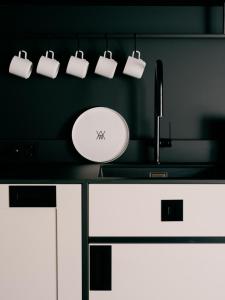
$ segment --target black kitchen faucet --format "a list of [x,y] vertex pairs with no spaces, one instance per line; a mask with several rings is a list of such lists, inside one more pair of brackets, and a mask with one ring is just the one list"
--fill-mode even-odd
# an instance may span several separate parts
[[160,164],[160,120],[163,116],[163,64],[161,60],[157,60],[156,62],[155,73],[155,113],[154,111],[155,117],[154,115],[155,119],[154,129],[155,133],[154,142],[154,161],[158,164]]

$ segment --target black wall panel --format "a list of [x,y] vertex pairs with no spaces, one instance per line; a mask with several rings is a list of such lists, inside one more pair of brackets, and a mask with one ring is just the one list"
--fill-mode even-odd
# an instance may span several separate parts
[[0,32],[43,32],[47,33],[54,32],[65,34],[71,32],[125,32],[180,33],[202,33],[211,31],[219,33],[222,29],[222,8],[218,7],[184,6],[185,7],[173,6],[128,6],[92,6],[88,5],[82,6],[52,5],[24,5],[6,5],[0,7]]
[[[164,98],[165,106],[162,124],[162,137],[168,137],[169,131],[169,121],[172,125],[172,139],[202,139],[221,138],[220,129],[225,127],[225,39],[137,39],[137,46],[141,51],[142,57],[147,63],[146,72],[141,80],[133,79],[121,74],[127,57],[133,50],[134,42],[132,38],[110,38],[111,33],[221,33],[222,23],[222,8],[186,7],[96,6],[31,6],[4,6],[0,8],[0,29],[2,37],[0,52],[0,97],[1,101],[0,118],[0,139],[69,139],[73,123],[77,115],[84,110],[93,106],[107,106],[117,110],[126,118],[131,129],[131,138],[148,138],[153,137],[154,64],[156,59],[162,59],[164,63]],[[105,38],[80,38],[80,48],[85,51],[85,56],[90,62],[90,68],[88,76],[84,80],[73,78],[65,74],[66,65],[70,56],[76,49],[75,33],[109,33],[109,48],[113,51],[113,56],[119,63],[118,70],[113,80],[105,79],[93,74],[98,57],[105,49]],[[37,65],[38,59],[46,50],[51,49],[55,51],[56,58],[60,60],[61,66],[59,76],[54,80],[45,78],[33,73],[30,79],[24,80],[8,74],[8,68],[10,60],[20,49],[28,50],[28,57]],[[29,37],[24,36],[29,33]]]

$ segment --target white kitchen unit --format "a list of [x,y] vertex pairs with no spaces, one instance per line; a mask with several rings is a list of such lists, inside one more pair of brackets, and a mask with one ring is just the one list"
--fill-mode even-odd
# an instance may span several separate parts
[[[100,237],[147,236],[178,236],[182,237],[193,236],[200,236],[204,237],[213,236],[225,236],[225,219],[224,215],[225,209],[225,185],[221,184],[90,184],[89,189],[89,235],[94,237],[98,236]],[[169,214],[165,217],[163,214]]]
[[89,234],[91,238],[89,248],[89,300],[122,300],[126,299],[133,300],[161,300],[165,299],[172,300],[225,300],[225,294],[224,284],[225,272],[225,184],[90,184],[89,189]]
[[[101,282],[98,282],[97,290],[90,290],[89,295],[89,300],[125,300],[123,299],[135,300],[139,299],[144,300],[161,300],[165,299],[172,300],[210,300],[214,299],[219,300],[225,300],[224,280],[225,276],[225,244],[113,244],[111,245],[101,245],[104,247],[111,247],[111,261],[103,256],[104,265],[111,264],[111,289],[103,290],[106,283],[104,278],[107,278],[107,271],[105,267],[101,268],[101,260],[98,255],[99,268],[96,263],[90,262],[93,265],[92,272],[101,279],[103,288],[101,290]],[[90,245],[90,247],[102,247],[98,245]],[[101,272],[105,275],[103,279]],[[107,279],[110,280],[110,274]],[[92,285],[91,279],[90,284]]]
[[[9,300],[64,300],[81,299],[81,185],[59,185],[52,186],[55,191],[55,205],[49,205],[52,207],[43,207],[46,199],[42,199],[49,196],[54,201],[52,193],[45,192],[47,186],[43,185],[14,185],[11,187],[8,185],[0,185],[0,239],[1,243],[0,252],[0,299]],[[32,188],[43,187],[40,193],[32,192]],[[12,194],[8,192],[14,189]],[[17,189],[17,187],[22,187],[22,189]]]

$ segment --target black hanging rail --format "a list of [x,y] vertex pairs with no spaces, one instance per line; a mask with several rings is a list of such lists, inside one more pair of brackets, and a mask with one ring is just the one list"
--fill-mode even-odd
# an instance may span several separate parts
[[[136,39],[225,39],[225,34],[168,34],[161,34],[141,33],[136,33]],[[22,40],[31,39],[48,39],[55,40],[59,39],[66,40],[76,40],[78,33],[64,34],[54,34],[56,33],[49,34],[45,34],[33,33],[29,34],[19,33],[8,33],[5,35],[1,35],[1,38],[5,40],[13,40],[18,39]],[[108,33],[108,39],[129,39],[134,40],[134,33],[114,33],[112,34]],[[84,39],[105,39],[105,33],[88,33],[80,34],[79,32],[79,40]]]
[[223,0],[19,0],[0,0],[0,5],[37,5],[136,5],[141,5],[158,6],[162,5],[167,6],[223,6],[224,2]]
[[[191,6],[195,5],[204,6],[222,6],[222,26],[221,34],[163,34],[141,33],[119,33],[107,34],[111,39],[128,38],[133,38],[134,34],[135,34],[137,39],[149,39],[172,38],[181,38],[191,39],[195,38],[200,39],[223,39],[225,35],[225,0],[166,0],[109,0],[53,0],[21,0],[19,3],[18,0],[7,0],[7,3],[0,0],[0,7],[5,6],[16,4],[20,6],[21,5],[30,5],[35,4],[46,5],[53,4],[55,5],[60,4],[64,5],[68,4],[77,5],[125,5],[154,5],[161,6],[159,5],[169,6],[173,5],[180,6]],[[105,34],[99,33],[75,33],[60,35],[54,33],[52,34],[26,33],[17,33],[7,33],[7,35],[2,34],[2,38],[6,39],[10,39],[10,37],[22,39],[38,38],[43,39],[47,38],[52,39],[75,39],[79,34],[79,38],[105,38]]]
[[225,0],[223,3],[223,34],[225,34]]

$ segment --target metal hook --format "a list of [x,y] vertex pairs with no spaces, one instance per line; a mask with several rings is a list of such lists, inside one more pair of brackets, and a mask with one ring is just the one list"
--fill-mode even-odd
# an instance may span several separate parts
[[79,33],[77,33],[77,48],[79,51],[80,47],[80,40]]
[[138,34],[134,33],[134,51],[136,54],[137,50],[137,35]]
[[110,50],[109,49],[109,44],[108,35],[106,32],[105,36],[106,46],[106,51]]

